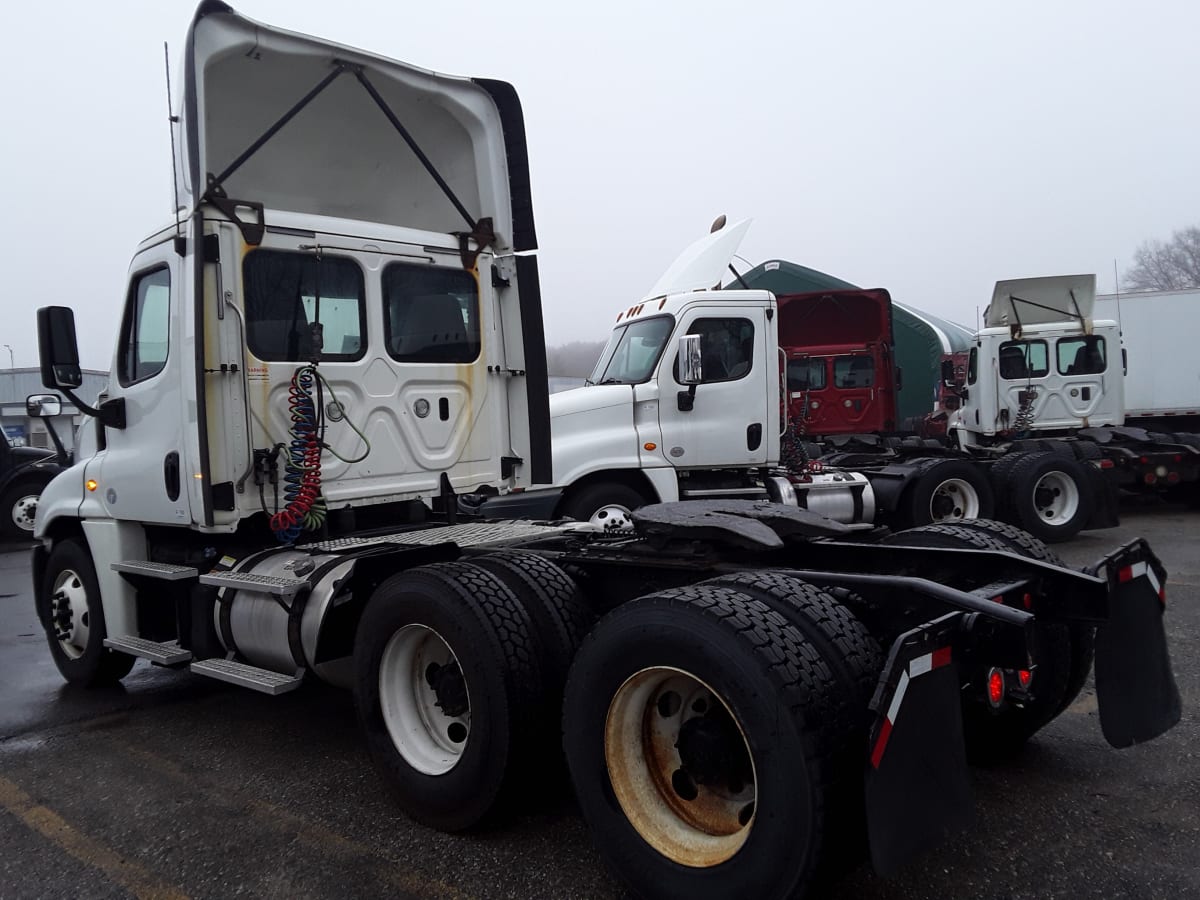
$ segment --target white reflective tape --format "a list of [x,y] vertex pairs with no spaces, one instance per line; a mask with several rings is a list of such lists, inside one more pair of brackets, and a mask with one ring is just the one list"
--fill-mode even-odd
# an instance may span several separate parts
[[932,670],[933,653],[930,653],[914,659],[910,662],[908,670],[910,677],[916,677]]
[[1143,561],[1134,564],[1130,567],[1131,571],[1131,578],[1135,578],[1142,575],[1146,574],[1148,568],[1147,563]]
[[909,681],[909,676],[907,672],[902,672],[900,678],[897,688],[887,714],[888,720],[895,724],[898,712]]
[[1162,589],[1160,584],[1152,568],[1147,565],[1145,574],[1155,590],[1156,594],[1160,594]]

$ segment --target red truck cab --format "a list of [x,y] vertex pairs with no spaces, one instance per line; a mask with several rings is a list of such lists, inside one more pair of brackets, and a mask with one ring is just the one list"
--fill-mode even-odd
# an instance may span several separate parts
[[895,365],[891,298],[885,289],[864,290],[831,290],[778,296],[779,316],[779,346],[786,357],[789,416],[799,433],[814,435],[893,432],[897,430],[897,397],[899,372]]

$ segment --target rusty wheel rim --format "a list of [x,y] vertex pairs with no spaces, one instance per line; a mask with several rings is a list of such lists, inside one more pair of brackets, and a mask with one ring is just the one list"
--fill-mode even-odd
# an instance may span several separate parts
[[754,824],[757,779],[750,749],[741,726],[727,704],[709,685],[686,671],[668,667],[652,667],[637,672],[623,683],[610,702],[605,728],[605,754],[609,777],[619,803],[631,825],[653,849],[680,865],[709,868],[731,859],[743,846]]

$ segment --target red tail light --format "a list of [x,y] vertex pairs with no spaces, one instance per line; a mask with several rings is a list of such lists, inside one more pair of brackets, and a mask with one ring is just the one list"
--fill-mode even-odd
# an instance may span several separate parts
[[989,702],[994,708],[999,707],[1004,697],[1005,689],[1004,676],[1002,670],[993,667],[989,672],[987,679],[987,693]]
[[1022,689],[1027,689],[1032,681],[1032,671],[1028,670],[1019,670],[1017,674],[1019,684]]

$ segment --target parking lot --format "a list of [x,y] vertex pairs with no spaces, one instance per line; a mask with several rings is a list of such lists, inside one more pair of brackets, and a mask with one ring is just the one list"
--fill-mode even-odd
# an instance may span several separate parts
[[[140,662],[119,689],[83,692],[65,687],[51,661],[33,611],[27,549],[11,546],[0,548],[0,897],[345,897],[620,898],[622,891],[600,864],[567,789],[551,777],[515,816],[470,835],[448,836],[412,824],[390,803],[361,748],[350,695],[314,684],[275,699]],[[1185,709],[1181,725],[1155,742],[1118,753],[1101,736],[1091,687],[1012,764],[975,771],[977,818],[974,828],[885,882],[863,867],[829,887],[824,896],[867,898],[1167,898],[1200,896],[1200,798],[1197,640],[1200,635],[1200,513],[1151,502],[1125,508],[1120,529],[1088,533],[1058,550],[1072,563],[1083,564],[1133,536],[1146,535],[1168,569],[1168,632]]]

